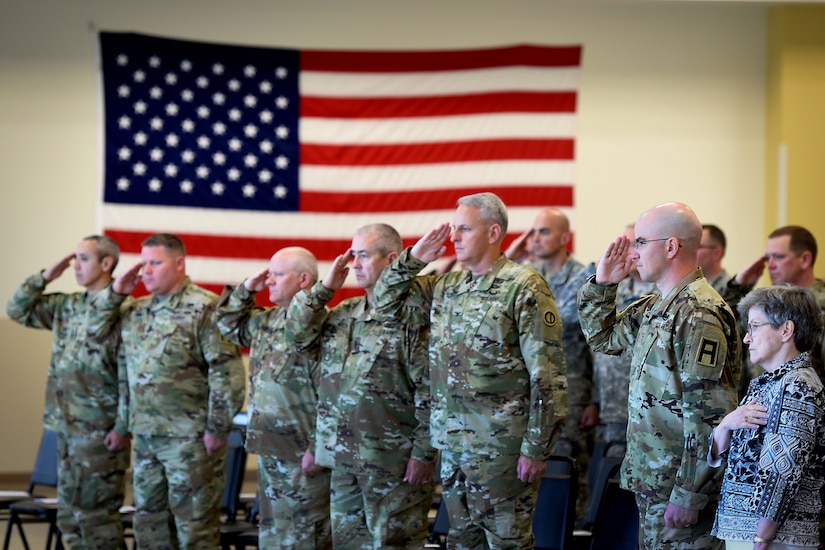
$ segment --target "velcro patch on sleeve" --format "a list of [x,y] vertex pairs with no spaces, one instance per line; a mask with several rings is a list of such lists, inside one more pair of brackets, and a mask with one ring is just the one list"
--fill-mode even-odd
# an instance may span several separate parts
[[720,345],[720,341],[706,337],[702,337],[696,353],[695,363],[701,365],[708,367],[717,367]]

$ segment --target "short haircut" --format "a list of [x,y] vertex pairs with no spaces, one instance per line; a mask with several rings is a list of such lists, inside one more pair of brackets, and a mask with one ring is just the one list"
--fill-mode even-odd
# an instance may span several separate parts
[[806,289],[785,283],[778,285],[755,289],[746,295],[739,303],[738,310],[741,316],[746,319],[751,308],[759,308],[764,311],[768,321],[772,327],[777,328],[786,321],[791,320],[795,324],[794,341],[797,349],[801,352],[810,351],[817,344],[823,329],[823,313],[813,293]]
[[161,246],[171,253],[182,256],[186,255],[185,247],[183,241],[175,235],[166,233],[157,233],[147,238],[143,241],[142,246],[146,247]]
[[703,230],[708,230],[711,239],[719,246],[724,249],[726,249],[726,237],[723,231],[717,226],[713,224],[703,224],[702,226]]
[[82,240],[87,241],[94,241],[96,244],[96,250],[98,261],[102,261],[106,257],[111,257],[113,260],[111,271],[115,269],[119,261],[119,247],[113,239],[104,235],[89,235]]
[[279,251],[289,253],[287,266],[296,273],[309,273],[313,283],[318,280],[318,269],[317,260],[310,250],[305,248],[304,247],[287,247]]
[[496,195],[490,192],[484,192],[465,196],[458,199],[457,204],[460,205],[474,207],[479,209],[483,220],[487,225],[498,224],[501,228],[502,232],[502,236],[506,234],[508,227],[508,217],[506,207],[500,198]]
[[784,236],[790,236],[789,249],[799,255],[806,251],[811,252],[812,256],[811,265],[813,266],[815,262],[817,254],[817,243],[815,238],[810,231],[800,226],[791,225],[781,227],[775,230],[769,235],[769,239]]
[[393,252],[400,254],[403,250],[403,241],[398,231],[391,226],[384,223],[376,223],[363,226],[356,230],[355,235],[360,235],[371,234],[374,238],[374,243],[377,253],[385,257]]

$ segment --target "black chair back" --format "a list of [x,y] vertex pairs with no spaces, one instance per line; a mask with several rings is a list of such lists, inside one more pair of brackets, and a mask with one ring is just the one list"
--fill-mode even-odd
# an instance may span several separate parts
[[229,434],[227,445],[225,472],[225,484],[221,499],[221,508],[227,522],[234,521],[240,508],[240,495],[242,488],[246,469],[247,455],[244,445],[244,432],[239,427],[233,427]]
[[559,455],[552,455],[548,462],[546,473],[542,479],[537,498],[533,523],[533,530],[535,538],[535,548],[558,550],[569,548],[572,543],[575,514],[575,506],[578,489],[578,467],[576,461],[570,457]]
[[634,493],[621,488],[619,479],[612,478],[608,480],[603,493],[597,517],[592,529],[591,550],[635,550],[638,546],[639,524],[639,515]]

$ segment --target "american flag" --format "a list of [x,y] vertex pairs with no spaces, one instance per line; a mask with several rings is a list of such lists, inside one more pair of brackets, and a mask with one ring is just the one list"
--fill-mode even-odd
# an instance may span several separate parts
[[[396,227],[408,245],[439,222],[451,220],[458,196],[492,190],[506,202],[511,220],[510,239],[531,225],[536,212],[544,206],[559,206],[573,219],[574,159],[577,99],[581,46],[558,47],[527,45],[482,49],[438,51],[330,51],[260,48],[176,40],[130,33],[101,32],[100,39],[105,121],[104,181],[101,206],[102,229],[123,247],[125,267],[139,260],[141,240],[155,232],[179,234],[187,246],[187,271],[195,282],[218,292],[225,283],[237,283],[266,265],[272,253],[285,246],[305,246],[317,255],[322,278],[334,257],[348,248],[355,228],[383,221]],[[359,293],[352,279],[336,299]]]

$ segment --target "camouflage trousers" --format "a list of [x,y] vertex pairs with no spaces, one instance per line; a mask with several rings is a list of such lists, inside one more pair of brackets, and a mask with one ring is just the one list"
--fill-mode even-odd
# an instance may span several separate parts
[[82,437],[61,433],[58,438],[58,478],[57,495],[58,501],[57,522],[62,534],[66,548],[80,550],[95,549],[106,550],[123,547],[122,519],[119,510],[123,503],[125,487],[125,473],[129,465],[129,450],[109,452],[103,444],[105,434],[97,434],[91,437]]
[[136,435],[133,441],[134,452],[133,483],[135,506],[134,527],[136,546],[143,550],[191,549],[196,550],[215,549],[219,547],[220,500],[224,484],[225,448],[208,457],[201,437],[186,438],[145,436]]
[[313,549],[326,550],[332,548],[330,520],[330,473],[328,469],[310,478],[303,475],[300,462],[288,462],[270,456],[258,455],[258,479],[260,502],[259,547],[267,549]]
[[434,487],[432,483],[420,486],[411,485],[403,481],[403,470],[399,476],[376,465],[361,467],[344,464],[339,459],[331,474],[331,512],[333,545],[336,550],[359,550],[391,548],[400,549],[422,549],[428,534],[428,512],[431,507]]
[[710,535],[714,522],[716,509],[715,504],[710,504],[700,511],[698,521],[695,525],[683,529],[665,527],[664,516],[668,502],[653,501],[637,493],[636,500],[640,516],[639,539],[639,548],[646,550],[720,550],[724,547],[722,541]]
[[447,508],[450,522],[450,529],[447,540],[448,547],[462,550],[489,549],[532,549],[534,544],[532,523],[540,480],[530,484],[519,481],[517,477],[517,466],[519,455],[483,455],[471,453],[459,453],[442,450],[441,458],[442,496]]

